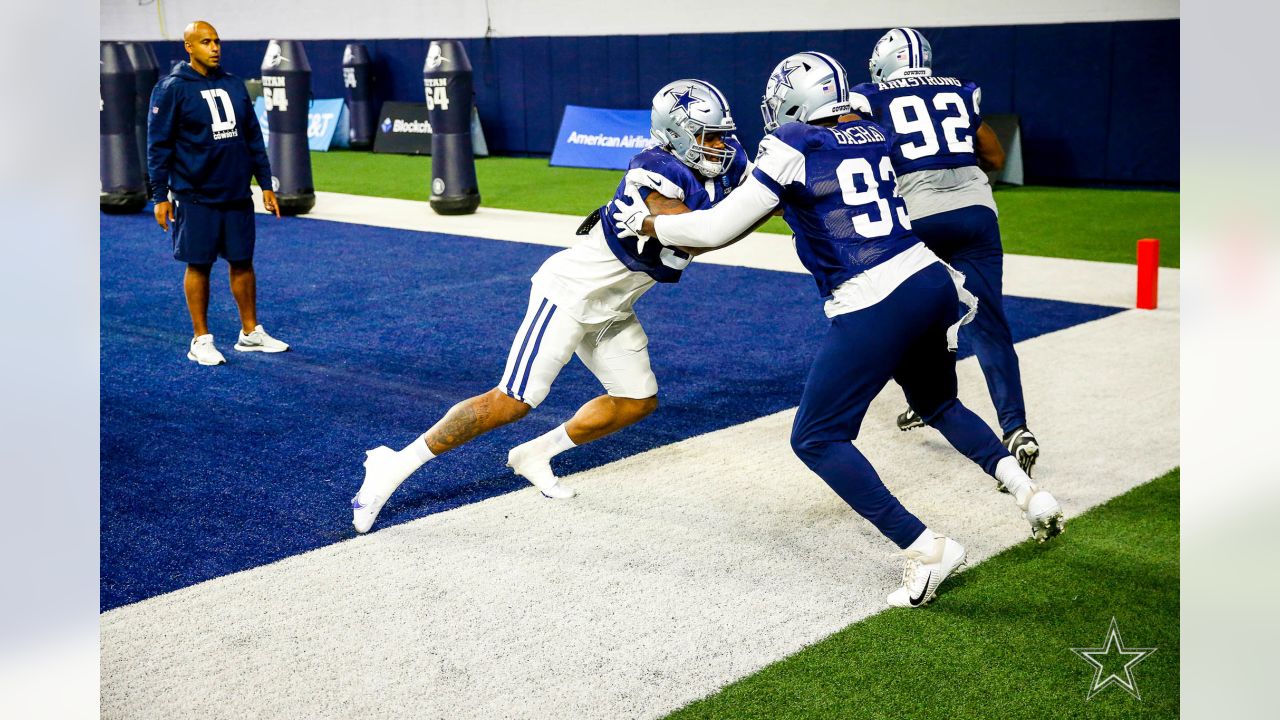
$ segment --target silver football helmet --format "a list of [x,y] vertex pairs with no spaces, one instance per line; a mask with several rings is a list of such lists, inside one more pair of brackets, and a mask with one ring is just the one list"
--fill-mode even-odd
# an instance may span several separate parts
[[734,158],[736,150],[729,146],[714,147],[706,144],[707,134],[725,134],[737,130],[727,102],[721,92],[710,83],[695,79],[681,79],[663,86],[653,97],[651,115],[651,134],[660,146],[667,148],[686,165],[709,178],[717,177],[726,171]]
[[850,113],[849,86],[845,69],[838,61],[823,53],[808,51],[790,55],[776,66],[768,80],[761,104],[765,133],[771,133],[781,125],[792,122],[810,122]]
[[[912,28],[900,27],[888,31],[877,41],[868,63],[872,82],[882,82],[911,74],[911,70],[922,71],[931,68],[932,56],[930,43],[922,34]],[[928,74],[928,72],[919,72],[918,74]]]

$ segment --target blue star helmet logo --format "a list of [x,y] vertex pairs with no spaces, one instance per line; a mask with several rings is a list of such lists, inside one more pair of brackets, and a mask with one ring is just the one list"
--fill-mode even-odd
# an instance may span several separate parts
[[693,86],[690,86],[680,93],[673,89],[668,91],[668,94],[674,97],[674,103],[671,109],[673,111],[677,108],[682,108],[688,115],[690,106],[696,102],[700,102],[700,99],[692,95]]
[[800,69],[801,65],[792,66],[788,66],[784,64],[773,77],[780,85],[794,89],[794,85],[790,81],[790,77],[793,72]]

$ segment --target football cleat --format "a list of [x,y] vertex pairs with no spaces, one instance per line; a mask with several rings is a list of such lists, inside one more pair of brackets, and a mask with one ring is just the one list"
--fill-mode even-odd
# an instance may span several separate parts
[[1055,497],[1047,491],[1038,489],[1034,484],[1029,484],[1014,498],[1030,526],[1032,537],[1042,542],[1061,534],[1065,528],[1064,512]]
[[212,366],[226,363],[226,359],[213,343],[213,335],[205,334],[192,339],[187,357],[191,360],[205,366]]
[[364,534],[370,530],[387,499],[371,493],[363,496],[359,493],[350,500],[353,513],[353,526],[358,533]]
[[359,492],[352,499],[353,525],[358,533],[367,533],[372,526],[390,495],[411,473],[406,473],[397,452],[385,445],[366,452],[365,469],[365,476]]
[[903,576],[902,586],[888,596],[888,604],[895,607],[912,608],[922,606],[932,600],[940,584],[958,568],[965,563],[966,550],[961,544],[949,538],[940,536],[935,539],[934,549],[929,555],[913,550],[906,550],[902,552],[906,559]]
[[235,350],[243,352],[256,352],[277,353],[289,350],[289,345],[269,335],[259,323],[251,333],[245,334],[242,330],[239,334],[237,343],[233,346]]
[[908,407],[906,410],[897,416],[897,426],[900,431],[907,431],[924,426],[925,424],[923,420],[912,408]]
[[540,490],[545,497],[556,499],[569,499],[576,495],[575,490],[560,483],[550,467],[550,457],[539,447],[540,443],[536,439],[513,448],[509,453],[507,464],[515,474],[522,476]]
[[1030,478],[1034,466],[1038,459],[1040,448],[1037,440],[1033,433],[1024,425],[1004,435],[1002,442],[1024,471]]

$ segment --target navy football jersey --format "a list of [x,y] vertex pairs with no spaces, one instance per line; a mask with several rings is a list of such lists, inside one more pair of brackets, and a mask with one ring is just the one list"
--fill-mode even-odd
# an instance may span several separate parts
[[974,149],[974,136],[982,121],[980,113],[981,90],[975,83],[951,77],[917,75],[879,83],[863,83],[852,88],[850,96],[853,110],[873,120],[896,134],[892,161],[900,175],[921,170],[952,168],[978,165]]
[[893,257],[920,242],[912,233],[904,201],[897,193],[896,176],[891,157],[893,136],[871,121],[859,120],[826,127],[801,123],[786,123],[761,142],[753,175],[780,197],[785,219],[794,234],[797,253],[803,265],[813,274],[822,297],[828,297],[839,284]]
[[[658,173],[680,186],[684,193],[683,203],[693,211],[707,209],[724,199],[742,181],[748,163],[747,154],[735,136],[725,136],[725,144],[737,150],[727,171],[714,179],[704,179],[664,148],[650,148],[634,156],[627,170],[639,168]],[[609,247],[621,262],[633,271],[644,272],[658,282],[672,283],[677,282],[690,259],[688,254],[642,237],[620,237],[612,220],[612,201],[600,210],[602,229]],[[615,199],[625,197],[625,175],[615,194]],[[640,193],[646,198],[651,190],[643,188]]]

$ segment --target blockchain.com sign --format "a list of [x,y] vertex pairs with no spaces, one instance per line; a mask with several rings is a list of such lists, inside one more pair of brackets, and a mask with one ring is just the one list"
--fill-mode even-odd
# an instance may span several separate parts
[[558,166],[611,169],[626,169],[631,158],[653,143],[649,133],[650,110],[617,110],[567,105],[549,165]]

